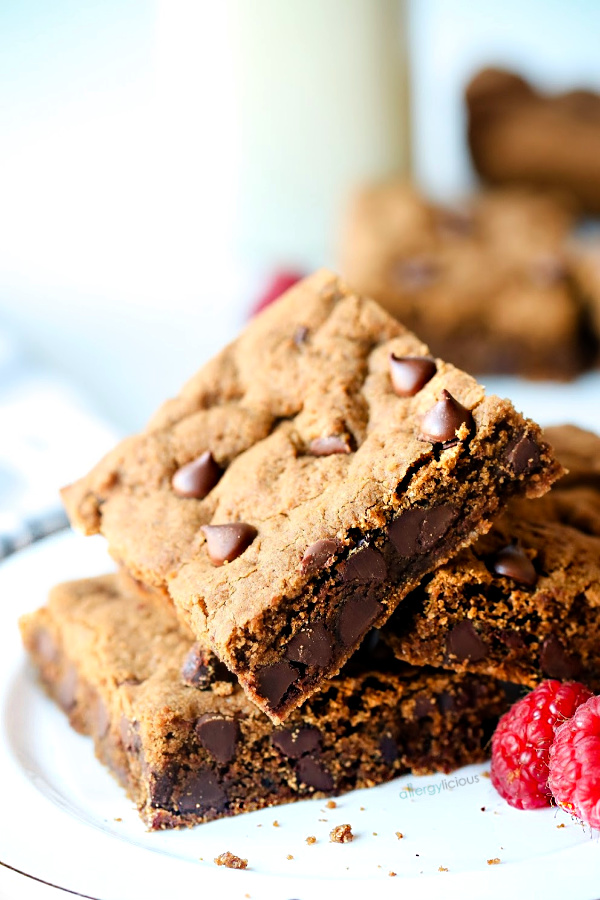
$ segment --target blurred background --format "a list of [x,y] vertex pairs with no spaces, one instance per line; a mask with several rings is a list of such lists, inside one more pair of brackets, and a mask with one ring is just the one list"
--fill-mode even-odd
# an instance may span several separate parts
[[204,0],[52,0],[3,0],[0,8],[0,376],[0,510],[16,484],[16,458],[27,461],[28,473],[52,469],[50,490],[87,468],[117,436],[140,428],[156,406],[241,328],[275,273],[309,271],[322,264],[337,268],[345,208],[356,185],[389,176],[411,177],[432,200],[455,201],[477,184],[467,144],[465,88],[477,71],[489,65],[517,71],[542,91],[555,92],[578,87],[600,90],[600,4],[591,0],[480,0]]

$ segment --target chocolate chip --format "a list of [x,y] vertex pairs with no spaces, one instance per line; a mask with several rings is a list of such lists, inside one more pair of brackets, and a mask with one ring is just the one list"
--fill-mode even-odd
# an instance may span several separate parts
[[220,783],[216,773],[209,769],[202,769],[197,772],[193,770],[189,771],[181,784],[177,786],[171,801],[174,808],[181,813],[201,813],[209,809],[221,811],[225,808],[227,798],[224,790]]
[[223,471],[214,459],[210,451],[206,451],[196,459],[180,467],[174,474],[171,482],[174,491],[179,497],[204,499],[221,478]]
[[311,441],[309,445],[309,453],[315,456],[327,456],[337,454],[347,454],[351,453],[351,448],[348,436],[344,434],[342,435],[333,435],[317,438]]
[[464,237],[473,233],[474,229],[474,221],[473,214],[467,209],[446,209],[437,210],[437,226],[442,235],[454,237]]
[[318,622],[298,632],[290,641],[287,647],[286,654],[288,659],[309,666],[325,667],[331,662],[332,654],[332,637],[322,623]]
[[58,656],[58,650],[52,637],[46,629],[38,629],[34,635],[34,651],[36,655],[42,663],[48,664],[57,660]]
[[579,677],[582,670],[581,662],[577,656],[568,653],[563,645],[556,636],[552,635],[544,640],[540,656],[540,666],[544,674],[552,678],[556,678],[562,680],[567,680]]
[[494,573],[511,578],[513,580],[528,586],[533,586],[537,583],[538,576],[530,559],[518,545],[514,544],[505,547],[497,552],[494,556],[491,562],[491,566]]
[[56,700],[65,712],[69,712],[75,707],[78,682],[78,678],[76,670],[72,665],[69,665],[58,683],[56,687]]
[[551,287],[558,284],[566,279],[568,275],[568,271],[565,261],[558,256],[550,254],[538,257],[531,265],[529,272],[532,281],[539,286],[543,288]]
[[241,522],[218,525],[208,525],[200,527],[206,538],[208,554],[211,561],[214,565],[219,566],[232,561],[241,555],[253,541],[258,533],[256,528],[246,523]]
[[407,290],[418,290],[428,286],[436,280],[439,274],[439,267],[434,261],[424,257],[415,257],[402,260],[397,263],[394,268],[394,272],[396,280],[401,283],[402,287]]
[[379,745],[381,754],[384,761],[388,766],[391,766],[399,756],[397,742],[389,735],[385,735],[381,739]]
[[390,374],[394,392],[401,397],[411,397],[417,394],[436,373],[436,364],[432,357],[422,357],[410,356],[398,357],[391,353],[390,358]]
[[309,334],[310,333],[308,327],[303,325],[299,325],[296,329],[293,336],[293,340],[296,346],[300,346],[306,342]]
[[301,562],[301,567],[304,572],[315,571],[319,569],[330,565],[338,549],[337,541],[330,539],[321,539],[309,546],[305,552]]
[[103,701],[99,696],[96,700],[95,719],[95,726],[94,735],[95,739],[104,737],[108,732],[110,724],[110,717],[108,709]]
[[293,731],[289,729],[284,729],[273,732],[271,739],[273,745],[288,758],[294,759],[298,759],[307,754],[319,754],[321,746],[321,733],[316,727],[304,727]]
[[540,449],[533,439],[526,435],[522,435],[519,437],[515,438],[508,444],[505,455],[508,462],[516,475],[530,472],[538,468],[540,463],[541,458]]
[[258,670],[256,674],[256,679],[260,695],[268,700],[270,705],[273,707],[277,706],[284,696],[291,685],[296,681],[299,676],[298,670],[288,662],[281,661],[276,663],[266,666]]
[[373,598],[357,596],[346,601],[339,614],[337,622],[337,632],[343,647],[349,647],[357,641],[372,624],[381,612],[383,608],[381,604]]
[[447,650],[447,654],[461,662],[467,660],[475,662],[480,660],[486,657],[488,650],[487,646],[477,632],[472,622],[467,619],[463,619],[449,632],[446,643]]
[[423,417],[421,424],[421,438],[435,443],[440,442],[445,443],[456,439],[458,430],[464,425],[468,426],[469,431],[473,429],[474,425],[473,417],[470,411],[456,400],[445,388],[441,398]]
[[331,791],[334,786],[334,781],[332,776],[322,763],[315,760],[311,756],[306,756],[299,760],[296,766],[296,772],[299,783],[312,787],[320,791]]
[[343,581],[346,582],[356,580],[363,583],[383,581],[387,574],[387,567],[383,556],[379,551],[372,547],[363,547],[350,556],[344,568],[343,575]]
[[388,530],[388,535],[393,545],[400,556],[409,558],[428,551],[441,540],[458,516],[458,510],[452,505],[446,504],[426,509],[418,508],[410,509],[403,513],[392,522]]
[[215,681],[222,681],[233,682],[235,678],[213,652],[196,642],[190,649],[184,660],[181,671],[181,676],[184,683],[200,690],[207,690]]
[[239,726],[235,720],[211,713],[206,713],[198,719],[195,729],[198,739],[204,748],[219,762],[224,764],[230,761],[235,755],[236,743],[239,736]]
[[141,748],[141,740],[139,732],[139,723],[136,721],[130,721],[124,715],[121,719],[119,729],[120,736],[123,747],[127,753],[138,753]]

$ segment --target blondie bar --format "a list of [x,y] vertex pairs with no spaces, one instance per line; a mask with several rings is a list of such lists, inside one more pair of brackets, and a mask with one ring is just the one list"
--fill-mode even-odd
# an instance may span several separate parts
[[473,373],[516,373],[537,378],[569,379],[588,366],[595,357],[597,340],[590,323],[589,308],[574,273],[569,240],[575,222],[571,207],[560,199],[538,193],[506,189],[477,194],[460,207],[451,210],[427,201],[416,189],[400,181],[363,188],[349,209],[342,249],[342,271],[349,281],[381,304],[430,345],[432,352]]
[[468,138],[473,162],[480,175],[490,183],[532,185],[563,190],[573,195],[584,210],[597,214],[600,210],[600,94],[586,89],[577,89],[558,94],[542,93],[516,73],[500,69],[487,68],[478,73],[466,88],[466,102],[468,114]]
[[243,334],[192,378],[178,397],[162,406],[144,433],[125,440],[88,475],[62,493],[72,522],[88,534],[102,531],[115,558],[139,581],[169,592],[183,620],[199,638],[209,635],[212,649],[241,682],[249,697],[278,722],[338,671],[373,625],[381,625],[422,577],[485,531],[511,495],[542,495],[561,471],[537,426],[517,413],[509,402],[490,395],[471,377],[429,354],[427,347],[373,302],[351,292],[334,275],[323,271],[300,283],[250,323]]
[[313,796],[323,796],[375,785],[406,771],[417,773],[445,771],[485,758],[487,741],[505,703],[503,691],[493,679],[413,669],[385,656],[382,645],[357,655],[348,668],[292,715],[284,727],[276,727],[245,696],[238,684],[219,671],[219,662],[180,627],[173,609],[155,594],[127,593],[117,574],[60,585],[52,591],[47,607],[23,618],[21,625],[24,642],[48,692],[61,706],[76,729],[93,737],[97,755],[123,784],[150,829],[178,827]]
[[514,500],[489,533],[430,576],[402,605],[402,616],[392,617],[381,634],[401,659],[417,664],[439,665],[459,671],[484,673],[513,682],[533,686],[545,677],[582,680],[594,689],[600,688],[600,437],[569,426],[549,429],[545,432],[562,461],[573,470],[541,500]]

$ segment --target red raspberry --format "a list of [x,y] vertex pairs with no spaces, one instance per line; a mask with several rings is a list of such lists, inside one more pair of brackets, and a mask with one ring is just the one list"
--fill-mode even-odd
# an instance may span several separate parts
[[495,788],[510,805],[519,809],[531,809],[550,805],[551,793],[548,787],[548,757],[556,728],[572,716],[580,705],[593,695],[587,688],[577,682],[563,683],[556,680],[546,680],[515,704],[500,720],[492,740],[491,780]]
[[251,317],[257,314],[276,300],[286,291],[299,281],[304,277],[299,272],[282,270],[274,273],[271,279],[270,279],[264,292],[253,306],[250,313]]
[[578,708],[573,717],[558,728],[550,751],[549,768],[549,786],[558,805],[580,818],[593,828],[600,828],[600,696],[593,696]]

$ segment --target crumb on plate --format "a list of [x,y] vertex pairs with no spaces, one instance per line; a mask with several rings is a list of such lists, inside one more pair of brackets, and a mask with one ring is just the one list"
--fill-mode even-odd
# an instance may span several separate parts
[[351,842],[354,838],[350,824],[343,824],[334,827],[330,833],[330,842],[339,843],[344,843]]
[[233,869],[247,869],[248,859],[243,859],[235,855],[228,851],[222,853],[213,860],[219,866],[224,866]]

